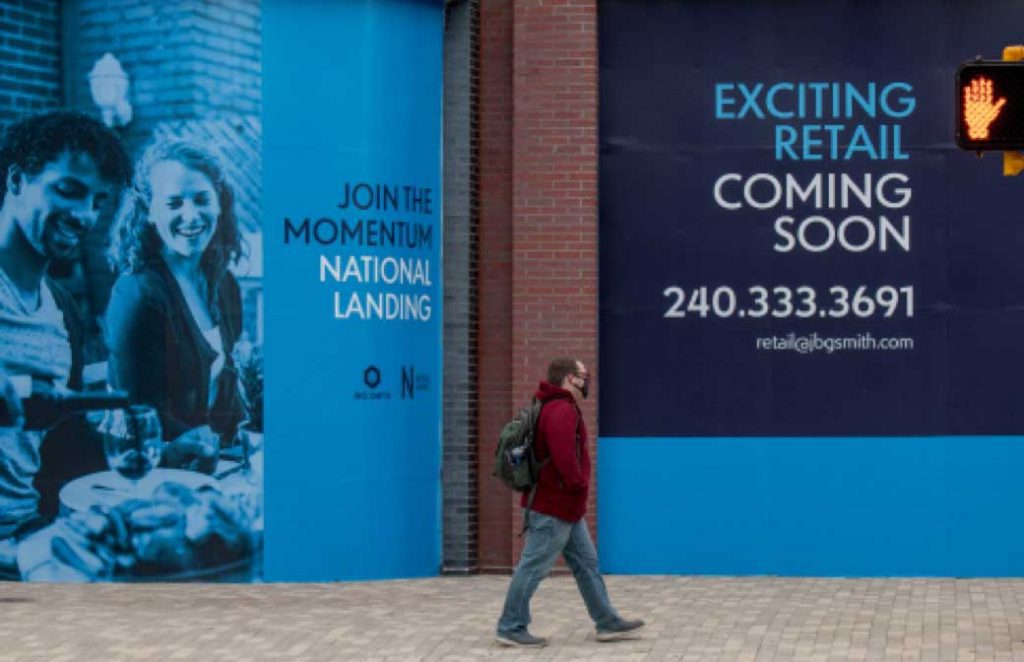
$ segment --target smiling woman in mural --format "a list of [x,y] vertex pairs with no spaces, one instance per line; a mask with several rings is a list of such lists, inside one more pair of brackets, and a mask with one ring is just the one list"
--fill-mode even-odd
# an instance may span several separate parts
[[242,243],[234,208],[234,194],[216,157],[196,144],[180,141],[160,140],[148,147],[138,162],[131,191],[124,200],[111,231],[110,263],[120,272],[106,313],[106,331],[110,354],[111,381],[116,387],[127,390],[136,401],[153,405],[159,411],[164,439],[178,441],[165,452],[164,464],[212,471],[218,448],[231,442],[237,425],[243,417],[231,351],[241,332],[241,302],[238,284],[227,268],[241,257]]

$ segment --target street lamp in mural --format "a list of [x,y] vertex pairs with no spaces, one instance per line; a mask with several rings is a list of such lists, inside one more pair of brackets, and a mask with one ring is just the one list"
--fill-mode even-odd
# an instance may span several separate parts
[[103,55],[94,65],[88,76],[92,98],[101,111],[103,121],[109,128],[124,126],[131,121],[133,109],[127,98],[129,86],[129,79],[121,64],[109,51]]

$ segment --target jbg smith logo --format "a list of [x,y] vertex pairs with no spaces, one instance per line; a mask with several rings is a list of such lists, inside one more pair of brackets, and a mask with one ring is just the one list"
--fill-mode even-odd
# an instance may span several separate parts
[[355,391],[353,398],[357,400],[386,400],[391,398],[391,392],[380,388],[382,381],[382,374],[380,368],[375,365],[368,365],[362,372],[362,385],[366,388]]
[[401,373],[401,395],[402,399],[414,399],[417,392],[429,391],[431,381],[429,375],[425,375],[421,373],[417,373],[415,366],[411,365],[402,366]]

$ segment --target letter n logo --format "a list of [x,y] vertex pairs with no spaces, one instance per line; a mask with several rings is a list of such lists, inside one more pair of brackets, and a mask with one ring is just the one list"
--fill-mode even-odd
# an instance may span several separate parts
[[414,398],[415,370],[414,366],[402,366],[401,387],[401,397],[404,399],[408,398],[410,399]]

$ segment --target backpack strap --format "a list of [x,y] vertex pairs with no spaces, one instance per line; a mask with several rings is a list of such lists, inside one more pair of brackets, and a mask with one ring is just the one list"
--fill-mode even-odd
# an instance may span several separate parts
[[[530,442],[530,447],[531,461],[536,463],[536,444],[539,428],[539,424],[545,402],[541,402],[537,412],[536,418],[531,426],[533,433],[533,437]],[[544,461],[539,463],[538,478],[541,470],[551,461],[550,450],[548,456]],[[535,396],[532,403],[537,404],[537,398]],[[532,493],[528,503],[532,503]],[[535,484],[533,490],[537,489]]]
[[[540,473],[543,469],[551,460],[550,451],[548,457],[541,463],[538,472],[538,480],[531,489],[528,497],[524,515],[523,527],[517,536],[521,538],[528,529],[529,521],[529,515],[539,484],[539,479]],[[545,403],[541,402],[540,406],[537,413],[537,418],[534,422],[533,428],[535,437],[531,440],[530,451],[532,461],[536,461],[536,455],[535,450],[540,418]],[[534,396],[533,402],[537,403],[537,398]]]
[[536,493],[538,485],[536,483],[531,489],[530,493],[527,499],[526,510],[525,508],[523,526],[518,536],[520,538],[524,535],[528,528],[529,520],[529,516]]
[[580,463],[582,459],[582,450],[581,429],[582,419],[583,421],[582,413],[577,406],[577,414],[578,414],[575,432],[576,450],[577,462]]

